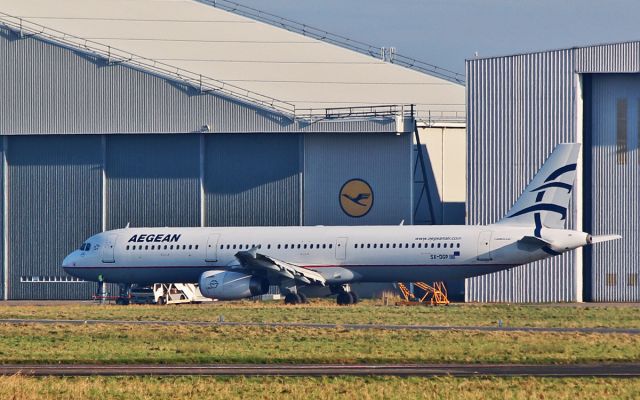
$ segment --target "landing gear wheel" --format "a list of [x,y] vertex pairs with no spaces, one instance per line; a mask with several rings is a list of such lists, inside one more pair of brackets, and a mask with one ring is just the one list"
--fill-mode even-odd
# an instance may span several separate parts
[[285,304],[290,305],[295,305],[301,303],[302,299],[301,298],[298,294],[294,293],[290,293],[285,296],[285,301],[284,299]]
[[306,295],[302,293],[298,293],[298,295],[300,298],[301,303],[304,304],[308,303],[308,299]]
[[347,292],[343,292],[338,294],[337,299],[337,304],[340,305],[348,305],[353,304],[353,297]]
[[166,298],[164,296],[160,296],[157,301],[157,304],[160,305],[165,305],[166,303]]
[[357,304],[359,301],[359,297],[356,292],[351,291],[353,292],[349,292],[350,297],[351,295],[352,300],[352,304]]

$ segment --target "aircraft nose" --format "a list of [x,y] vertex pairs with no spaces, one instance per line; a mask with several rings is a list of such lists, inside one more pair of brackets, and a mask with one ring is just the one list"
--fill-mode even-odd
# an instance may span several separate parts
[[66,270],[67,268],[74,267],[75,265],[75,254],[76,252],[74,251],[66,256],[62,262],[62,268]]

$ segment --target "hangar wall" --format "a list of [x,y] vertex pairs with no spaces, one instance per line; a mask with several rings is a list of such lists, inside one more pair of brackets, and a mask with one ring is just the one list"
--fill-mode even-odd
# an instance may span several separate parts
[[[630,42],[491,58],[466,60],[467,84],[468,169],[467,204],[468,224],[484,224],[494,222],[503,216],[549,154],[558,143],[570,141],[587,142],[583,155],[590,150],[590,145],[583,137],[583,79],[587,74],[636,72],[640,70],[640,42]],[[584,285],[602,285],[602,277],[593,275],[583,268],[583,256],[591,257],[588,251],[584,254],[578,251],[548,260],[516,268],[512,270],[466,280],[466,300],[473,301],[543,302],[554,301],[582,301],[586,291]],[[579,176],[567,223],[570,228],[582,229],[587,212],[584,208],[583,188],[593,183],[585,180],[583,163],[580,159],[578,170]],[[617,250],[610,246],[603,246],[604,258],[592,261],[605,267],[607,258],[617,258]],[[629,211],[628,219],[638,214],[636,210],[631,210],[620,197],[609,205]],[[635,246],[629,241],[631,258],[626,261],[627,265],[637,265],[640,257]],[[623,302],[625,297],[618,294],[606,298]],[[601,191],[608,190],[606,185],[596,185],[592,190]],[[617,176],[621,172],[608,167],[608,171]],[[600,150],[607,152],[612,150],[609,144]],[[608,233],[595,230],[595,234]]]
[[185,134],[181,135],[105,135],[105,155],[107,230],[121,228],[129,223],[133,226],[200,226],[200,168],[199,151],[200,141],[199,134]]
[[102,153],[99,136],[14,136],[5,138],[7,169],[5,187],[8,202],[7,241],[9,258],[6,265],[9,272],[8,299],[58,298],[62,292],[66,298],[88,298],[92,285],[66,279],[66,275],[60,268],[61,256],[78,246],[85,238],[101,230],[102,211],[101,200],[102,176]]
[[640,257],[638,249],[640,236],[640,73],[629,74],[594,74],[585,76],[585,127],[585,139],[589,139],[591,149],[585,155],[585,183],[585,200],[585,230],[601,233],[616,233],[623,236],[622,240],[603,243],[588,249],[585,259],[585,275],[592,279],[584,288],[590,291],[586,296],[595,301],[640,301],[640,291],[638,279],[640,272]]
[[[11,101],[0,101],[0,135],[6,145],[2,149],[7,162],[3,172],[4,215],[11,216],[2,223],[4,237],[2,297],[6,299],[87,299],[95,291],[96,283],[78,282],[65,275],[59,266],[63,257],[93,233],[126,225],[297,225],[303,221],[304,199],[333,193],[331,202],[312,204],[316,223],[328,223],[319,216],[329,216],[338,198],[333,184],[342,184],[342,180],[326,180],[329,165],[320,161],[320,155],[331,158],[336,171],[351,176],[350,168],[367,173],[374,184],[389,185],[389,189],[377,189],[379,198],[367,223],[398,223],[402,219],[409,220],[411,213],[410,134],[397,134],[396,118],[379,117],[344,120],[301,121],[230,98],[204,93],[172,81],[34,38],[23,38],[0,27],[0,96]],[[363,169],[362,162],[375,162],[382,167],[378,177]]]
[[[405,133],[400,135],[380,134],[360,134],[337,136],[333,134],[306,135],[304,139],[304,225],[395,225],[404,220],[407,224],[412,223],[412,142],[412,134]],[[362,179],[370,186],[373,196],[373,202],[369,212],[360,217],[354,218],[343,212],[338,201],[341,187],[350,179]],[[402,176],[408,179],[397,179]]]
[[[420,194],[423,183],[423,178],[417,154],[418,147],[416,145],[414,157],[414,192],[415,224],[433,224],[460,225],[465,224],[466,178],[466,130],[464,126],[421,126],[418,130],[424,158],[427,169],[427,190]],[[429,208],[428,201],[432,202]]]
[[302,165],[300,148],[303,135],[293,134],[255,134],[251,135],[221,135],[205,136],[204,160],[205,226],[276,226],[299,225],[301,221],[301,195]]

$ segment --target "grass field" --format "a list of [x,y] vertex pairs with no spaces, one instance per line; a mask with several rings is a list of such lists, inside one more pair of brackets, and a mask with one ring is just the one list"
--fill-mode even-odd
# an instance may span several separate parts
[[634,399],[640,397],[640,379],[631,379],[569,378],[565,379],[547,378],[429,378],[359,378],[355,377],[333,378],[271,378],[267,377],[245,378],[182,377],[146,378],[28,378],[14,375],[13,377],[0,377],[0,398],[19,400],[44,399],[120,399],[125,400],[170,398],[175,399],[195,399],[204,398],[227,399],[258,399],[281,398],[312,399],[342,399],[348,396],[360,399],[412,399],[417,398],[470,400],[475,399],[552,399],[557,400],[572,399]]
[[0,305],[0,318],[106,319],[153,320],[218,321],[221,314],[226,321],[251,322],[310,322],[346,324],[351,323],[436,325],[449,326],[496,326],[500,320],[504,326],[531,327],[607,327],[640,328],[640,308],[627,305],[596,306],[574,305],[453,305],[446,307],[406,307],[384,306],[371,300],[352,307],[337,307],[332,300],[315,300],[309,305],[285,306],[278,302],[267,303],[243,301],[212,304],[169,306],[102,306],[91,304],[76,304],[45,306],[12,306]]
[[640,335],[606,334],[448,331],[444,332],[291,328],[238,327],[232,326],[215,327],[108,325],[44,325],[40,324],[14,325],[0,324],[0,362],[5,363],[406,363],[482,363],[555,363],[640,361]]

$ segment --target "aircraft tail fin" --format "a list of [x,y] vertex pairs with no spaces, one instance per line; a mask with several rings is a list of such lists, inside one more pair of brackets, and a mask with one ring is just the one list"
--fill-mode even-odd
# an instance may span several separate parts
[[557,146],[504,218],[497,223],[503,224],[529,226],[534,226],[538,229],[543,227],[560,229],[564,228],[570,200],[575,181],[577,161],[581,145],[577,143],[564,143]]

